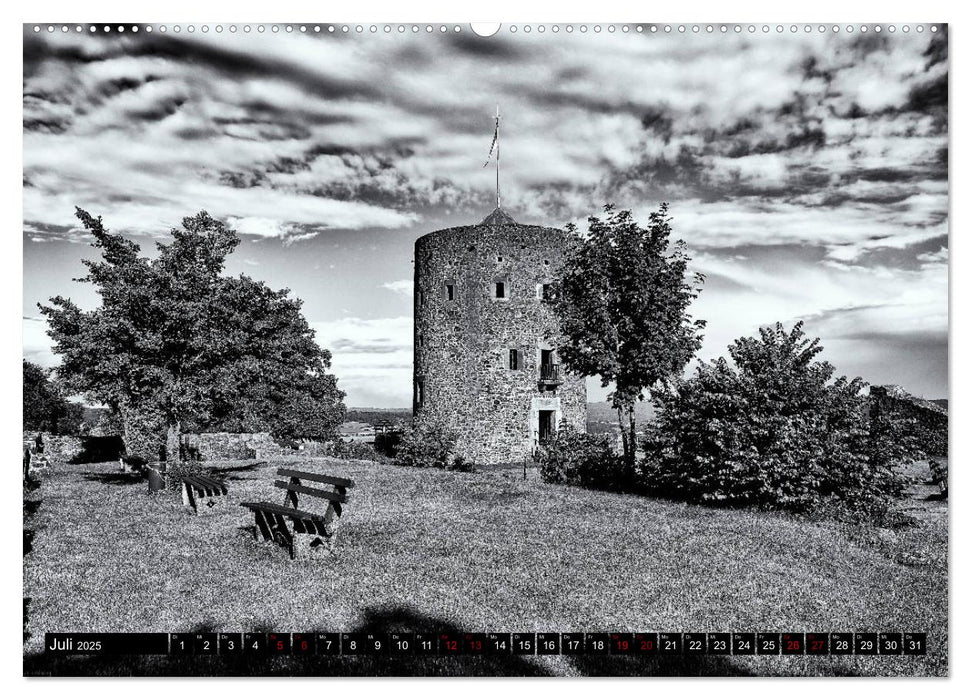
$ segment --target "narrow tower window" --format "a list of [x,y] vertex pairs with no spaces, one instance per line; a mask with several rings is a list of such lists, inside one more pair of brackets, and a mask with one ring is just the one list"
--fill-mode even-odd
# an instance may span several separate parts
[[520,364],[519,349],[509,349],[509,370],[520,370]]
[[502,299],[506,297],[506,286],[504,281],[496,281],[495,284],[495,297],[498,299]]
[[451,301],[455,299],[455,283],[445,283],[445,294],[446,300]]

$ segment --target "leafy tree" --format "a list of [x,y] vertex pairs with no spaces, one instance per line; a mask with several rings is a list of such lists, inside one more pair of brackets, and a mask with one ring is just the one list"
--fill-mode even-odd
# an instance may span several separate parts
[[83,406],[66,400],[57,386],[50,380],[48,371],[33,363],[23,359],[23,429],[29,431],[44,431],[59,434],[73,434],[78,432],[83,418]]
[[[140,246],[106,230],[101,220],[78,208],[76,214],[93,237],[102,259],[83,261],[89,273],[78,281],[94,284],[102,300],[99,308],[84,312],[68,298],[53,297],[49,306],[39,305],[49,324],[49,332],[62,361],[57,373],[68,387],[106,405],[123,419],[127,449],[154,459],[160,453],[177,462],[181,433],[186,427],[199,428],[234,421],[251,428],[266,427],[282,438],[330,436],[344,418],[343,396],[329,370],[331,355],[314,342],[314,333],[300,313],[302,301],[289,298],[289,289],[275,291],[245,275],[230,277],[222,276],[226,258],[240,242],[237,233],[204,212],[183,219],[181,228],[171,230],[172,243],[157,243],[158,255],[153,259],[139,256]],[[147,445],[133,450],[140,433]]]
[[600,375],[604,386],[615,385],[608,397],[618,416],[627,467],[633,471],[636,448],[635,406],[651,389],[680,375],[701,344],[701,331],[706,322],[692,319],[687,308],[697,296],[704,279],[701,274],[687,275],[689,259],[683,240],[670,244],[671,226],[666,203],[650,215],[647,228],[640,227],[629,211],[617,211],[609,204],[604,207],[605,219],[589,217],[587,235],[582,237],[572,224],[566,228],[575,236],[573,248],[565,261],[552,303],[566,342],[558,349],[563,363],[572,371],[585,376]]
[[815,360],[822,350],[819,339],[806,339],[801,321],[788,333],[781,324],[761,329],[759,338],[741,338],[728,348],[733,364],[724,358],[700,364],[694,377],[657,394],[658,411],[645,439],[644,478],[649,489],[662,496],[727,505],[756,505],[801,511],[835,500],[859,509],[880,509],[899,494],[903,483],[892,468],[899,460],[917,456],[913,444],[906,439],[906,427],[886,419],[871,423],[868,397],[862,393],[866,385],[861,378],[834,377],[835,370],[829,362]]

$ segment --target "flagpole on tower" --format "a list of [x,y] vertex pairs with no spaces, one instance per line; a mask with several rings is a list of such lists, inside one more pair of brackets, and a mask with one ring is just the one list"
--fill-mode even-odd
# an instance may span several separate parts
[[492,159],[493,153],[495,153],[496,159],[496,193],[497,209],[501,208],[500,185],[499,145],[499,131],[500,115],[499,106],[497,103],[494,137],[490,147],[489,154],[487,160],[483,166],[484,168],[488,166]]
[[496,180],[497,209],[501,208],[500,185],[500,161],[499,138],[499,127],[500,117],[499,106],[497,103],[496,118],[496,164],[497,162]]

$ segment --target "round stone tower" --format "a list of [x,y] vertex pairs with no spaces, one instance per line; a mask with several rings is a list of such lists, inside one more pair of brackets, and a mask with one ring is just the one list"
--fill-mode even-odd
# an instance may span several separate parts
[[415,243],[414,412],[416,418],[428,418],[453,430],[458,435],[457,454],[477,463],[490,464],[519,461],[532,454],[534,447],[553,436],[562,421],[581,431],[585,430],[586,398],[584,378],[564,372],[556,353],[557,323],[544,298],[565,254],[567,235],[558,229],[518,224],[499,208],[479,224],[436,231],[420,237]]

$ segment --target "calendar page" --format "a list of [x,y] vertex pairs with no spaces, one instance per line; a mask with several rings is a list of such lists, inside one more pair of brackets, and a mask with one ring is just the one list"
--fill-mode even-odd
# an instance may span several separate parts
[[23,674],[35,676],[948,676],[949,27],[943,23],[364,23],[28,23],[23,26]]

